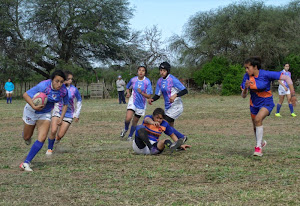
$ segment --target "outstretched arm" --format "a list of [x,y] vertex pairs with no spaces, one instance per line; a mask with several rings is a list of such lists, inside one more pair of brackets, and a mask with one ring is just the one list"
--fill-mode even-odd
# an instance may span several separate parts
[[296,100],[295,92],[294,88],[293,83],[290,77],[285,75],[281,75],[280,78],[280,80],[285,80],[287,83],[290,89],[291,95],[291,101],[293,106],[296,106],[297,98]]

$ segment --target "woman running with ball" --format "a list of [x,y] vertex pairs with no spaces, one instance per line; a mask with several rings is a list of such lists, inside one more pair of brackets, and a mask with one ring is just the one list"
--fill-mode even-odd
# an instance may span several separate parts
[[[60,70],[58,70],[53,72],[50,79],[41,82],[35,86],[24,93],[23,96],[27,103],[24,108],[23,117],[24,124],[23,135],[24,140],[27,145],[31,144],[31,138],[33,134],[36,125],[38,130],[38,135],[37,139],[32,146],[25,160],[19,166],[22,170],[27,171],[33,171],[30,167],[30,163],[35,156],[40,150],[42,148],[47,136],[50,127],[51,119],[51,111],[56,103],[62,100],[64,105],[63,107],[61,116],[57,124],[61,125],[68,106],[68,92],[66,86],[63,84],[66,79],[65,74]],[[39,92],[44,92],[47,96],[48,100],[46,105],[41,105],[35,106],[32,100],[33,96]]]

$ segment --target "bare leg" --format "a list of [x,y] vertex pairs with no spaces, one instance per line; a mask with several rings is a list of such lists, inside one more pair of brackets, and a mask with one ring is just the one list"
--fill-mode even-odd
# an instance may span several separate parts
[[47,120],[39,120],[37,121],[38,135],[38,141],[41,142],[45,142],[46,139],[48,134],[51,122]]
[[25,141],[30,139],[32,136],[36,125],[29,125],[24,122],[23,135],[23,137]]
[[57,135],[58,138],[56,139],[61,140],[63,138],[70,126],[70,123],[65,122],[63,121],[61,126],[60,127],[58,132]]

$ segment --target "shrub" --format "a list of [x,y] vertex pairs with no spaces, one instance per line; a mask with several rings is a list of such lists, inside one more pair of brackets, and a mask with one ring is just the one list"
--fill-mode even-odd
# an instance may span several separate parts
[[221,94],[227,96],[241,93],[240,85],[242,81],[245,70],[239,65],[230,65],[227,73],[224,79],[222,86],[222,90]]
[[193,78],[198,86],[201,88],[203,87],[203,84],[207,84],[211,86],[215,84],[220,84],[222,83],[227,72],[229,66],[229,62],[226,58],[222,57],[214,57],[211,62],[205,63],[201,69],[202,70],[198,70],[193,74]]

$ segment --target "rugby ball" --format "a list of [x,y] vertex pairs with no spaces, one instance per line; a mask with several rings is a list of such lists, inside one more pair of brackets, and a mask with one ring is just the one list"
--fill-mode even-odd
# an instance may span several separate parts
[[46,105],[48,99],[46,94],[42,92],[37,92],[39,93],[36,93],[32,99],[35,106],[44,105]]

